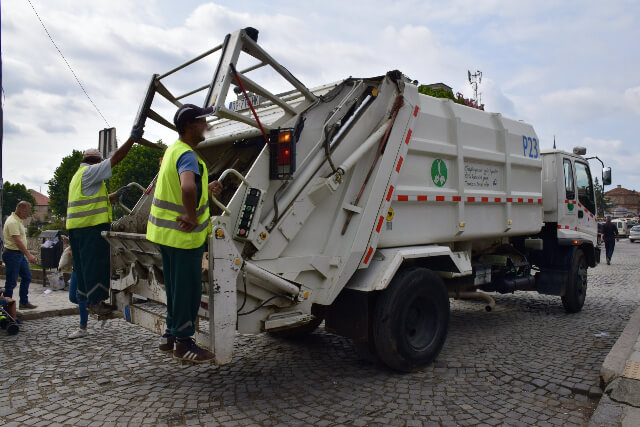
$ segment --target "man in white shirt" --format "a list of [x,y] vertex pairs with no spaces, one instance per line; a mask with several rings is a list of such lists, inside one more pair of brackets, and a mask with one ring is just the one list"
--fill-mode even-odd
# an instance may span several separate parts
[[25,229],[23,220],[27,218],[31,212],[31,203],[24,201],[20,201],[17,205],[15,211],[7,219],[3,228],[3,233],[5,248],[2,255],[2,259],[6,267],[6,278],[4,295],[9,298],[13,298],[13,291],[17,284],[17,279],[19,275],[21,279],[19,294],[19,309],[33,309],[37,307],[28,301],[28,291],[32,278],[29,263],[36,264],[37,260],[27,249],[27,243]]

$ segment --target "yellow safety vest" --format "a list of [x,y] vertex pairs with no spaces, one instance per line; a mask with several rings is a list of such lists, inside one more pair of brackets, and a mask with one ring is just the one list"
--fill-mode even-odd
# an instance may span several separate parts
[[82,175],[88,166],[80,166],[74,175],[69,185],[69,189],[66,225],[67,229],[83,228],[97,225],[105,223],[111,223],[112,219],[112,210],[106,186],[103,180],[100,190],[95,195],[89,196],[82,195]]
[[182,194],[179,175],[177,169],[177,161],[182,154],[188,151],[193,151],[189,145],[177,139],[166,151],[163,157],[157,181],[148,222],[146,238],[150,241],[167,246],[183,249],[191,249],[200,247],[205,241],[209,230],[208,183],[208,174],[206,166],[202,159],[196,154],[201,172],[202,192],[196,208],[196,213],[198,225],[191,232],[186,232],[179,229],[179,224],[176,217],[186,212],[182,202]]

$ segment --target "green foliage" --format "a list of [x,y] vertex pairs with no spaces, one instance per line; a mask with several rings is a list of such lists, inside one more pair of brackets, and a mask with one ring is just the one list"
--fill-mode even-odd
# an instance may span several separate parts
[[34,220],[32,220],[27,227],[26,232],[27,237],[37,237],[40,233],[40,228],[42,224],[38,221]]
[[[134,145],[125,158],[112,170],[112,177],[107,183],[108,192],[113,192],[119,188],[132,182],[136,182],[144,187],[148,186],[159,170],[159,161],[163,153],[158,150],[139,145]],[[55,171],[54,176],[48,183],[49,187],[50,206],[53,215],[62,218],[66,216],[69,184],[73,176],[76,172],[81,162],[83,153],[77,150],[73,150],[72,154],[63,158],[61,163]],[[132,208],[140,197],[141,193],[137,188],[130,188],[130,194],[122,199],[127,207]],[[120,216],[125,212],[117,207],[114,211],[114,219]],[[63,225],[51,229],[64,229]],[[163,146],[162,141],[157,142]]]
[[418,88],[419,93],[438,98],[446,98],[450,99],[455,102],[461,104],[465,104],[462,100],[455,97],[452,91],[446,90],[442,88],[434,89],[431,88],[426,85],[420,85]]
[[54,172],[54,177],[48,181],[48,192],[50,200],[50,206],[53,215],[60,217],[65,217],[67,208],[68,194],[69,183],[77,170],[81,162],[83,154],[81,151],[73,150],[71,155],[64,157],[60,165]]
[[61,218],[54,218],[51,223],[46,222],[42,222],[34,219],[29,224],[26,232],[28,237],[38,237],[42,231],[47,230],[63,230],[65,235],[66,234],[64,222]]
[[8,216],[14,211],[19,201],[29,201],[32,205],[32,210],[35,203],[34,198],[23,184],[12,184],[8,181],[4,183],[2,194],[2,217],[4,218]]
[[66,234],[66,228],[64,223],[62,219],[60,218],[54,218],[52,222],[50,223],[46,223],[41,227],[41,231],[50,230],[64,230],[63,234],[67,235]]
[[[109,180],[108,187],[110,193],[114,192],[121,187],[125,186],[131,182],[135,182],[146,188],[157,174],[159,170],[159,161],[164,153],[159,150],[136,144],[131,149],[126,157],[113,169],[112,178]],[[130,187],[127,196],[123,197],[123,203],[131,210],[139,199],[142,193],[137,187]],[[114,210],[114,219],[117,219],[125,213],[116,201],[116,206]],[[162,141],[157,142],[163,146]]]
[[594,190],[596,199],[598,215],[602,219],[604,216],[605,212],[612,212],[610,211],[617,206],[608,198],[604,196],[604,191],[603,187],[600,183],[598,177],[595,177],[594,182]]

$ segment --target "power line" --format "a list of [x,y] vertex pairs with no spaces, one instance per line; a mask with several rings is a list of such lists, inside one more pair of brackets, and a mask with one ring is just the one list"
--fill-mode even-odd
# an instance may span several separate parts
[[107,125],[107,127],[111,127],[106,119],[97,106],[90,97],[82,84],[68,62],[65,57],[52,38],[45,25],[35,9],[33,5],[30,0],[27,0],[45,31],[50,40],[66,64],[73,75],[76,81],[86,96]]

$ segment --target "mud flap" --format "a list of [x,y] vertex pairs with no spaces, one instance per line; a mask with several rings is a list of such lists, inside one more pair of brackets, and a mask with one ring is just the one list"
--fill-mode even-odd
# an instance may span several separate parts
[[539,272],[535,275],[537,291],[542,294],[561,296],[565,294],[569,271],[562,271],[544,270]]

